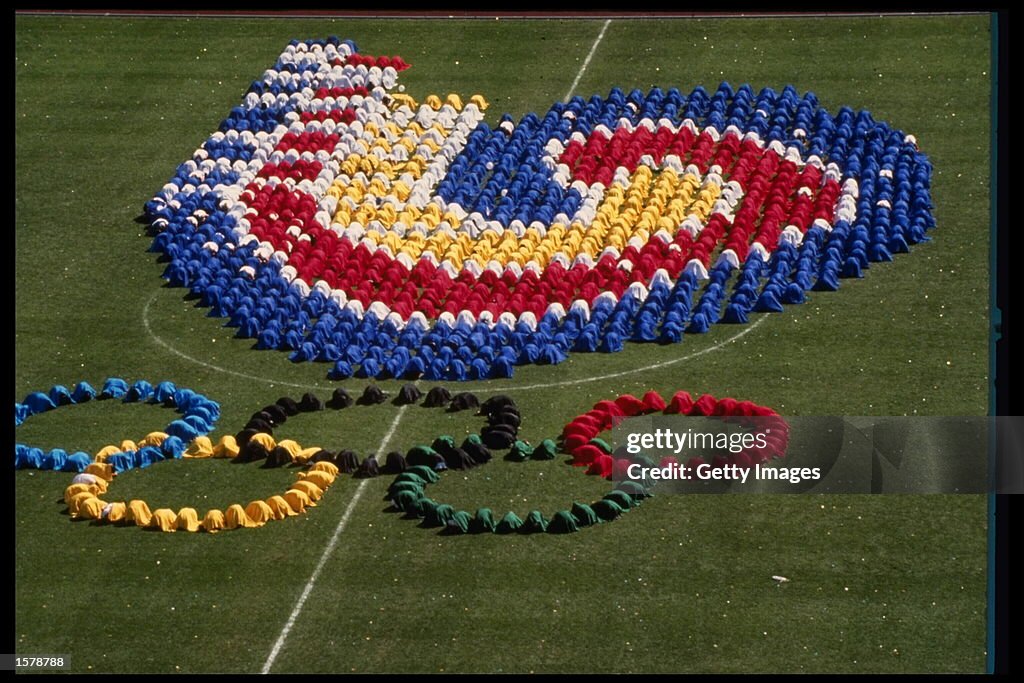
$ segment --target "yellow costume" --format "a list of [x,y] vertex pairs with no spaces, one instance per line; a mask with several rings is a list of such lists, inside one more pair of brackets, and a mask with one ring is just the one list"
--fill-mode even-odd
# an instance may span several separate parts
[[226,511],[224,524],[226,529],[235,529],[240,527],[247,528],[253,528],[261,525],[250,519],[240,504],[232,504]]
[[215,533],[225,528],[225,517],[223,512],[215,509],[210,509],[206,514],[202,522],[202,528],[209,533]]
[[155,446],[160,446],[167,437],[168,435],[163,432],[151,432],[138,442],[138,447]]
[[279,520],[291,516],[296,516],[298,513],[294,511],[285,498],[279,494],[267,499],[267,503],[273,513],[275,519]]
[[261,526],[267,522],[275,519],[274,511],[265,500],[253,500],[245,509],[245,513],[256,526]]
[[197,532],[200,528],[200,523],[197,512],[194,508],[186,507],[179,510],[176,520],[176,527],[180,530],[191,532]]
[[131,500],[128,505],[128,511],[125,517],[126,521],[135,523],[136,526],[143,527],[149,526],[152,517],[152,513],[146,503],[140,500]]
[[292,488],[285,492],[283,497],[289,505],[295,512],[300,514],[304,512],[307,507],[315,507],[315,504],[304,491]]
[[177,516],[175,512],[168,508],[161,508],[153,512],[149,526],[156,528],[164,532],[175,532],[177,528]]
[[207,458],[213,456],[213,444],[209,437],[204,435],[196,438],[190,443],[182,457],[191,458]]
[[304,480],[300,480],[293,484],[292,489],[304,492],[311,501],[318,501],[323,495],[323,490],[313,482]]

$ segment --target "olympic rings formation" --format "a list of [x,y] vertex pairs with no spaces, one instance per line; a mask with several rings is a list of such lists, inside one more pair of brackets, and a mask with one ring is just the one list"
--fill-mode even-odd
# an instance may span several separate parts
[[[534,446],[518,438],[522,417],[513,399],[499,394],[480,403],[476,396],[465,392],[453,396],[443,387],[435,387],[427,393],[422,405],[458,411],[476,407],[487,422],[479,434],[471,434],[457,448],[453,438],[442,434],[430,444],[388,454],[383,469],[373,453],[361,462],[353,451],[332,452],[316,447],[304,448],[292,439],[275,440],[272,432],[296,414],[385,402],[388,396],[371,384],[356,401],[341,387],[325,402],[309,392],[298,400],[286,396],[254,413],[238,435],[224,435],[216,445],[189,421],[175,421],[194,429],[187,447],[178,434],[154,433],[146,436],[137,450],[118,451],[114,445],[100,451],[95,459],[75,458],[63,470],[79,472],[65,490],[64,501],[72,519],[89,519],[101,524],[124,524],[170,532],[181,530],[190,532],[259,527],[270,521],[300,515],[317,503],[340,473],[369,478],[384,473],[397,474],[384,497],[408,517],[422,519],[424,527],[443,527],[446,533],[569,533],[605,521],[612,521],[652,494],[641,482],[621,480],[608,495],[590,505],[575,502],[549,519],[536,509],[523,519],[510,511],[496,522],[491,508],[479,507],[473,515],[426,497],[426,486],[438,480],[440,470],[473,468],[492,460],[492,449],[508,450],[507,460],[553,460],[559,447],[549,438]],[[201,520],[194,507],[152,509],[144,500],[104,501],[116,474],[166,458],[228,458],[240,463],[263,461],[264,467],[303,466],[285,494],[208,511]],[[766,444],[712,460],[712,468],[734,463],[744,468],[785,455],[789,427],[775,411],[746,401],[704,395],[695,400],[685,391],[677,392],[668,403],[653,390],[640,398],[628,394],[596,403],[592,410],[573,419],[562,429],[561,449],[572,456],[572,465],[587,466],[587,473],[617,479],[634,459],[616,458],[600,434],[628,417],[657,413],[720,417],[743,424],[752,420],[769,421],[774,432]],[[219,405],[200,395],[164,382],[155,387],[141,380],[130,387],[122,380],[114,378],[107,381],[99,397],[165,402],[186,410],[188,417],[219,416]],[[98,394],[84,381],[72,393],[62,386],[29,395],[23,404],[16,404],[16,422],[37,412],[91,399]],[[414,384],[403,386],[394,403],[411,405],[424,396]],[[183,427],[172,424],[168,431],[180,432]],[[663,458],[662,466],[676,459]]]

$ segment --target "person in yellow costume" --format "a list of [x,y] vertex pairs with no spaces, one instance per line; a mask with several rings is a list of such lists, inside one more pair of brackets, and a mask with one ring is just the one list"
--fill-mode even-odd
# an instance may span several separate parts
[[657,220],[661,215],[659,211],[652,207],[648,207],[642,212],[640,217],[633,227],[632,234],[642,231],[649,233],[655,225]]
[[362,156],[358,166],[358,170],[364,173],[368,176],[371,176],[377,168],[378,162],[377,157],[367,154],[366,156]]
[[394,181],[392,184],[391,191],[394,196],[398,198],[399,201],[404,202],[408,200],[411,190],[411,188],[403,181],[399,179]]
[[176,519],[176,527],[180,530],[191,532],[197,532],[200,528],[200,523],[197,512],[194,508],[186,507],[179,510]]
[[215,533],[225,528],[225,516],[222,511],[215,509],[211,509],[206,514],[201,525],[204,530],[209,533]]
[[309,460],[311,458],[318,453],[321,449],[317,447],[312,447],[303,449],[296,453],[293,459],[296,464],[306,464]]
[[348,176],[353,176],[359,168],[359,163],[362,158],[358,155],[353,153],[348,156],[339,166],[341,173]]
[[684,204],[689,205],[693,200],[693,195],[699,185],[695,177],[687,174],[677,190],[676,195]]
[[617,228],[615,232],[607,236],[605,245],[614,247],[621,252],[625,247],[626,239],[621,230]]
[[182,457],[189,458],[210,458],[213,454],[213,446],[212,442],[208,436],[203,435],[197,437],[189,444]]
[[716,187],[709,187],[702,189],[698,195],[698,201],[705,204],[709,207],[712,205],[717,198],[719,194]]
[[385,180],[378,175],[374,175],[370,181],[367,188],[367,193],[376,197],[383,197],[389,194],[389,188]]
[[119,500],[118,502],[110,503],[106,509],[106,513],[104,518],[108,523],[117,524],[125,521],[128,509],[126,504]]
[[168,436],[165,432],[151,432],[138,442],[139,447],[155,446],[159,447]]
[[263,525],[256,523],[250,519],[245,510],[241,505],[236,503],[229,506],[225,512],[224,525],[226,529],[232,530],[238,528],[254,528]]
[[645,201],[646,195],[640,192],[630,192],[627,196],[625,202],[626,210],[630,210],[635,213],[639,213],[643,209]]
[[94,496],[98,495],[100,493],[97,486],[94,484],[80,483],[78,484],[72,484],[65,489],[64,496],[64,503],[70,507],[72,498],[77,495],[83,493],[89,493]]
[[[386,227],[389,227],[394,224],[397,214],[394,206],[390,202],[386,202],[378,209],[376,218]],[[380,196],[388,197],[385,194]]]
[[177,516],[175,512],[168,508],[161,508],[153,512],[149,526],[164,532],[175,532],[177,529]]
[[293,488],[285,492],[283,497],[291,508],[298,514],[304,513],[307,507],[315,507],[316,505],[304,491]]
[[376,208],[368,202],[363,204],[362,204],[352,217],[353,221],[364,226],[376,218]]
[[346,227],[351,221],[351,208],[346,204],[340,204],[335,214],[332,219],[333,222]]
[[224,435],[213,449],[212,457],[217,458],[234,458],[239,454],[240,450],[234,435]]
[[[675,229],[685,216],[686,204],[678,198],[673,198],[668,204],[664,213],[663,217],[659,222],[659,229],[665,229],[671,232]],[[667,224],[663,223],[667,220]]]
[[284,439],[276,444],[277,447],[282,448],[287,451],[291,459],[294,460],[296,455],[301,451],[301,446],[295,441],[291,439]]
[[117,445],[107,445],[100,449],[96,454],[94,460],[95,463],[104,463],[111,456],[121,452],[122,452]]
[[621,202],[625,195],[625,188],[621,185],[617,184],[613,184],[604,192],[604,201],[617,201]]
[[265,500],[253,500],[245,507],[245,513],[256,526],[261,526],[275,518],[274,511]]
[[73,494],[67,504],[69,513],[72,518],[76,518],[83,503],[90,498],[96,498],[96,495],[90,489]]
[[336,181],[327,189],[326,195],[332,197],[339,201],[343,194],[344,186],[341,182]]
[[[367,230],[366,237],[381,247],[386,247],[392,256],[397,255],[404,243],[401,232],[394,227],[395,221],[386,222],[381,219],[387,217],[386,212],[383,217],[379,215],[378,220],[379,224],[374,224],[367,226]],[[384,201],[391,203],[388,199],[385,199]]]
[[[104,481],[114,481],[114,466],[109,463],[89,463],[85,469],[85,473],[93,476],[98,477]],[[104,493],[107,487],[103,486]]]
[[599,211],[591,223],[586,229],[585,236],[590,236],[599,235],[608,228],[612,221],[618,214],[618,207],[607,211]]
[[467,235],[465,240],[458,242],[445,232],[433,232],[425,241],[424,248],[438,256],[451,250],[454,255],[461,257],[466,247],[465,241],[472,241]]
[[326,472],[318,471],[313,471],[309,472],[304,472],[297,475],[300,481],[305,482],[310,482],[325,491],[334,481],[336,477]]
[[406,232],[405,239],[407,243],[414,246],[421,251],[427,244],[427,238],[425,235],[426,228],[424,223],[418,221],[414,221],[411,228]]
[[390,92],[389,95],[393,101],[392,108],[393,110],[405,106],[409,107],[411,110],[415,110],[418,106],[418,104],[414,98],[404,93]]
[[152,513],[145,501],[135,499],[129,502],[127,514],[124,521],[133,523],[137,526],[141,527],[145,527],[149,526],[152,517]]
[[291,516],[297,516],[299,513],[292,509],[287,500],[282,495],[274,495],[266,501],[273,513],[274,519],[279,520]]
[[76,517],[81,519],[96,520],[101,518],[103,509],[106,507],[106,502],[96,497],[91,497],[82,501],[78,508]]
[[91,490],[81,490],[68,500],[68,513],[74,520],[78,515],[79,508],[81,508],[83,503],[91,498],[96,498],[96,495],[91,492]]
[[429,203],[422,209],[421,218],[425,222],[432,228],[437,226],[441,222],[442,212],[439,206],[434,203]]
[[418,145],[417,145],[406,163],[405,170],[413,173],[416,178],[419,178],[428,165],[427,159],[420,152],[414,150],[418,149]]
[[456,93],[449,93],[445,99],[445,103],[450,105],[458,111],[461,111],[464,107],[461,97]]
[[314,464],[310,469],[310,471],[317,472],[325,472],[335,477],[337,477],[340,471],[337,465],[328,461],[321,461]]
[[262,432],[258,432],[252,436],[250,440],[266,449],[268,452],[274,449],[276,445],[274,438],[269,434]]
[[313,501],[317,501],[322,498],[324,491],[312,481],[302,480],[298,480],[292,485],[292,489],[302,491]]

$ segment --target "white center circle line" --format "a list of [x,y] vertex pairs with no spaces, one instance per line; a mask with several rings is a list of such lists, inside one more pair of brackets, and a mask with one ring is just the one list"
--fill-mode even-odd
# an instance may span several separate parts
[[[612,379],[660,369],[693,359],[722,348],[740,339],[761,325],[769,316],[765,315],[732,336],[716,344],[680,357],[644,366],[616,372],[575,379],[533,384],[523,386],[495,387],[496,391],[504,392],[527,391],[578,385]],[[310,390],[325,390],[331,388],[317,385],[302,384],[262,377],[224,368],[186,354],[173,346],[154,332],[149,320],[149,311],[151,305],[158,295],[157,291],[145,304],[142,317],[143,326],[151,339],[160,346],[177,357],[214,371],[268,385],[278,385]]]

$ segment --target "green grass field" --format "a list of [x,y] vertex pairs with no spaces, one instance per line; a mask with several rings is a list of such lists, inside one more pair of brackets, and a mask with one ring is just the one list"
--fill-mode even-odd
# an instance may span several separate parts
[[[570,535],[444,537],[384,510],[388,476],[369,481],[273,664],[274,672],[879,672],[982,672],[986,655],[986,499],[982,496],[659,496],[613,523]],[[127,19],[18,16],[16,20],[15,400],[52,385],[107,378],[172,380],[222,403],[216,436],[237,431],[253,411],[283,395],[332,391],[325,364],[291,364],[283,352],[257,351],[164,282],[144,226],[134,222],[142,206],[217,125],[290,39],[337,35],[355,40],[362,53],[400,55],[413,65],[400,79],[418,100],[430,93],[485,94],[489,119],[544,110],[567,94],[604,21]],[[575,354],[559,367],[519,367],[514,380],[448,386],[486,395],[507,389],[522,406],[524,437],[539,442],[600,399],[655,389],[667,396],[679,389],[752,400],[791,415],[986,414],[988,401],[990,18],[981,15],[944,17],[613,20],[574,92],[587,96],[619,87],[715,87],[720,82],[813,90],[829,111],[848,104],[915,135],[934,163],[935,239],[831,293],[811,292],[807,304],[752,318],[753,327],[718,325],[675,346],[630,345],[619,354]],[[69,521],[61,498],[69,473],[16,472],[15,654],[69,654],[74,672],[251,672],[261,670],[360,483],[342,476],[310,514],[257,529],[216,534],[165,534]],[[435,496],[466,507],[553,511],[601,496],[608,484],[557,461],[496,463],[441,479]],[[480,426],[476,416],[386,405],[295,417],[278,434],[334,450],[375,451],[393,425],[387,450],[408,448],[444,432],[461,435]],[[292,474],[220,462],[175,461],[118,477],[115,498],[144,497],[155,507],[219,507],[280,492]],[[167,424],[167,409],[102,402],[32,417],[15,435],[20,442],[87,451]],[[342,386],[360,393],[367,382],[353,379]]]

